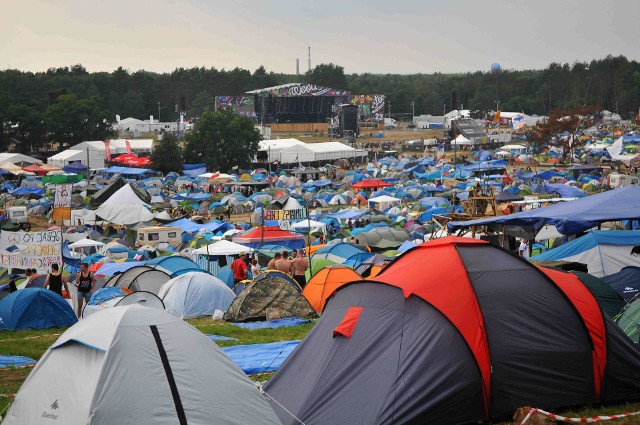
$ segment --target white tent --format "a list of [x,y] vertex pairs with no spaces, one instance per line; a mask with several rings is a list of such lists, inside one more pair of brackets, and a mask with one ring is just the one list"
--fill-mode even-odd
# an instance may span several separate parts
[[147,210],[148,204],[141,200],[128,183],[108,198],[96,211],[96,215],[104,220],[115,224],[124,225],[134,225],[143,222],[151,221],[156,215]]
[[306,232],[310,228],[312,233],[319,230],[326,234],[326,225],[325,223],[312,220],[302,220],[291,225],[291,229],[295,231],[299,231],[303,230]]
[[88,238],[84,238],[70,244],[69,247],[74,250],[80,248],[95,247],[96,249],[99,248],[104,247],[105,244],[101,242],[92,240]]
[[40,161],[32,157],[23,154],[15,153],[0,153],[0,163],[9,162],[14,164],[22,162],[33,164],[41,162]]
[[401,199],[386,195],[375,197],[368,199],[368,202],[371,203],[377,204],[379,205],[378,209],[382,211],[386,210],[386,209],[396,205],[402,200]]
[[161,287],[158,296],[164,302],[166,310],[176,316],[184,319],[205,316],[212,316],[219,310],[221,316],[227,310],[235,297],[235,293],[221,280],[205,272],[190,272],[178,276],[170,280]]
[[196,424],[214,423],[237,424],[281,424],[275,414],[256,387],[228,356],[203,334],[182,320],[162,310],[133,305],[106,309],[82,320],[64,332],[42,357],[21,387],[2,425],[28,425],[55,423],[69,425],[96,425],[119,424],[155,425],[185,423]]
[[520,151],[526,151],[526,146],[514,144],[512,145],[503,145],[501,149],[507,151],[513,151],[511,150]]
[[50,164],[61,168],[71,163],[71,162],[78,161],[86,165],[87,161],[87,155],[86,151],[80,150],[71,149],[67,149],[48,158],[48,164]]
[[472,141],[461,134],[451,141],[451,144],[458,145],[472,145],[474,144]]
[[253,252],[253,249],[240,244],[225,240],[221,240],[203,247],[197,249],[191,252],[192,255],[208,255],[212,256],[229,255],[237,255],[241,253]]

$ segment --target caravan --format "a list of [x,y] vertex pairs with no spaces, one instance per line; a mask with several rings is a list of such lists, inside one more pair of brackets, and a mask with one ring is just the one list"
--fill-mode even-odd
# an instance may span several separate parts
[[629,185],[638,185],[640,180],[638,176],[622,174],[614,173],[608,177],[609,186],[613,189]]
[[181,228],[178,226],[152,226],[148,227],[141,227],[138,231],[138,245],[145,245],[154,246],[159,243],[164,242],[168,243],[170,245],[176,246],[182,242],[181,237]]

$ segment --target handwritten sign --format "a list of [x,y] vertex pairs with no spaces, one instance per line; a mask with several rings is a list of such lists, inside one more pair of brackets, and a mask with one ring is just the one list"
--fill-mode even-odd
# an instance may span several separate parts
[[307,218],[307,210],[303,208],[302,209],[286,210],[263,210],[263,220],[275,220],[279,221],[290,220],[298,220]]
[[[24,269],[29,268],[34,268],[40,271],[46,270],[50,268],[52,264],[62,265],[61,245],[62,243],[62,236],[60,231],[52,231],[29,232],[19,231],[17,232],[5,231],[0,232],[0,260],[3,267]],[[12,252],[5,251],[15,245],[18,249]]]

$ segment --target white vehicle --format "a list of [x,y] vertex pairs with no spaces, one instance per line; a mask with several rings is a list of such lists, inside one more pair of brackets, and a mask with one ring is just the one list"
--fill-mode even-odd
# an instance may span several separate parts
[[610,187],[615,189],[623,186],[632,185],[636,185],[640,184],[640,179],[636,176],[629,175],[616,173],[612,173],[608,178]]
[[165,242],[175,246],[181,243],[181,228],[178,226],[152,226],[150,227],[141,227],[138,231],[138,245],[144,245],[154,246],[159,243]]
[[29,222],[27,208],[26,206],[14,206],[7,209],[8,217],[9,221],[14,224],[18,225],[21,230],[30,230],[31,227]]
[[385,129],[396,129],[398,128],[398,124],[396,120],[391,118],[384,118],[384,125]]

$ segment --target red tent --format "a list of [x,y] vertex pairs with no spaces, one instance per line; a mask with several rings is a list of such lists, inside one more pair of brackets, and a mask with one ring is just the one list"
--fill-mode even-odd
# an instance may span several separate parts
[[371,179],[369,180],[365,180],[361,181],[358,183],[351,185],[352,188],[367,189],[376,189],[382,187],[389,187],[394,185],[379,179]]
[[32,164],[32,165],[22,168],[23,170],[28,172],[32,172],[40,176],[46,175],[48,171],[49,170],[44,169],[36,164]]

